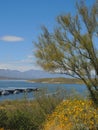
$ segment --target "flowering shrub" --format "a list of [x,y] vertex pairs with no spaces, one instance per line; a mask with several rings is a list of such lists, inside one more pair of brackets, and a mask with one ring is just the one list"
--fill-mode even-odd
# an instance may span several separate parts
[[93,102],[89,100],[79,100],[73,99],[75,100],[67,100],[62,102],[56,109],[53,113],[53,114],[48,116],[46,123],[44,125],[44,130],[98,130],[98,109],[94,107]]

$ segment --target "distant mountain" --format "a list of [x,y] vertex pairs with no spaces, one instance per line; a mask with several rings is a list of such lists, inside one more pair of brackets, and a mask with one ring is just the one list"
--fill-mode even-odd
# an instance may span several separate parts
[[0,79],[31,79],[46,78],[51,78],[60,77],[64,77],[66,76],[61,74],[57,74],[49,73],[44,71],[38,70],[30,70],[22,72],[15,70],[4,69],[0,69]]

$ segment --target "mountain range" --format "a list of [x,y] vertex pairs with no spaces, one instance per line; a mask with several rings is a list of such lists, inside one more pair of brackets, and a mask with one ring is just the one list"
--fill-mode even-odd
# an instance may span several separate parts
[[45,78],[52,78],[61,77],[65,77],[65,75],[59,74],[50,73],[45,71],[39,70],[30,70],[22,72],[17,70],[4,69],[0,69],[0,79],[28,79],[26,80],[30,79],[34,79]]

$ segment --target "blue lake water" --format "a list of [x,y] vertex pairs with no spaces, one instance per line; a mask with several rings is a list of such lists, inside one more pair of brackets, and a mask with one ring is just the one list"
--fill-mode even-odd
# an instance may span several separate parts
[[[83,95],[84,94],[85,96],[85,93],[87,90],[85,85],[81,84],[56,84],[40,83],[33,83],[25,81],[13,80],[0,80],[0,89],[6,89],[21,88],[33,88],[31,87],[42,89],[42,88],[46,88],[49,92],[50,93],[54,93],[58,88],[60,88],[58,89],[63,88],[68,91],[72,90],[76,90],[78,92]],[[21,93],[17,94],[12,94],[5,96],[4,95],[0,96],[0,101],[5,100],[10,100],[21,99],[25,97],[25,94],[24,93]],[[35,98],[34,97],[34,92],[31,92],[26,95],[26,96],[31,99]]]

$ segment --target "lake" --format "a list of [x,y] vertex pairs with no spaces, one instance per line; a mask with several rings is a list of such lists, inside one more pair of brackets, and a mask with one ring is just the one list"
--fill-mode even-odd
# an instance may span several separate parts
[[[41,89],[43,88],[47,89],[49,93],[55,93],[55,92],[59,87],[60,89],[63,88],[68,91],[73,90],[73,89],[80,93],[81,94],[85,96],[85,94],[87,90],[85,85],[81,84],[57,84],[41,83],[34,83],[28,82],[24,80],[25,81],[19,80],[0,80],[0,89],[6,89],[21,88],[32,88],[32,87]],[[0,101],[5,100],[9,100],[22,99],[26,96],[25,95],[24,93],[21,93],[17,94],[11,94],[6,96],[2,95],[0,97]],[[31,92],[26,95],[29,99],[33,99],[34,97],[34,92]]]

